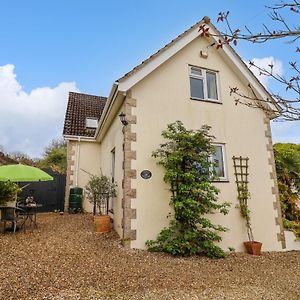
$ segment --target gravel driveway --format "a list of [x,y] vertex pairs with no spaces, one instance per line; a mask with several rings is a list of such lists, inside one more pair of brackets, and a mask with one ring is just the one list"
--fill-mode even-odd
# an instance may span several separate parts
[[120,246],[120,241],[114,233],[106,235],[98,235],[93,232],[92,219],[91,215],[72,215],[42,214],[38,216],[39,230],[24,232],[0,234],[0,299],[135,299],[186,299],[190,300],[197,299],[283,299],[287,300],[300,299],[300,252],[276,253],[266,253],[260,257],[256,257],[245,254],[231,254],[226,259],[218,260],[211,260],[204,257],[182,258],[174,258],[165,254],[151,253],[139,250],[126,250]]

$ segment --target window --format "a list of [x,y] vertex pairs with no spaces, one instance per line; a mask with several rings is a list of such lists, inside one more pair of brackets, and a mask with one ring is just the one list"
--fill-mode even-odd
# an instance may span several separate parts
[[215,152],[211,158],[211,162],[215,164],[214,167],[214,171],[215,175],[219,178],[220,181],[224,181],[228,179],[227,178],[225,163],[225,154],[224,145],[222,144],[216,144],[212,145],[215,147]]
[[212,182],[213,181],[228,181],[226,166],[225,159],[225,148],[223,144],[214,144],[211,146],[215,147],[215,153],[207,159],[210,165],[209,169],[207,169],[207,164],[205,168],[198,162],[194,162],[193,166],[194,165],[198,173],[198,179],[202,178],[201,177],[201,174],[205,174],[208,175]]
[[217,74],[216,72],[191,66],[190,69],[190,86],[191,98],[199,100],[204,100],[219,101],[218,99],[217,78]]
[[98,124],[98,120],[97,118],[93,118],[87,117],[86,120],[85,124],[86,128],[95,128],[93,129],[97,128]]
[[[115,183],[115,170],[116,152],[114,147],[111,151],[111,179],[112,183]],[[108,211],[109,213],[114,214],[114,202],[113,204],[114,198],[112,197],[110,197],[108,201]]]
[[115,148],[113,148],[113,150],[111,152],[111,173],[112,183],[116,182],[115,181]]

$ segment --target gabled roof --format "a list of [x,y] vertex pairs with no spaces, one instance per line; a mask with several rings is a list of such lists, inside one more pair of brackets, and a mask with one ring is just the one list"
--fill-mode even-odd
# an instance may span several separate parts
[[[134,68],[116,81],[113,85],[96,132],[96,138],[104,127],[107,121],[112,119],[108,117],[111,114],[114,104],[118,98],[125,97],[126,92],[165,62],[177,53],[196,38],[200,38],[199,29],[200,25],[204,24],[209,28],[210,36],[207,38],[210,44],[216,43],[222,35],[211,22],[209,17],[205,16],[203,19],[192,26],[187,30],[178,36],[169,43]],[[276,117],[275,113],[271,115],[271,111],[280,109],[276,104],[274,99],[248,67],[241,58],[230,45],[223,45],[223,49],[219,49],[220,56],[226,61],[229,62],[232,69],[246,85],[250,84],[252,89],[257,95],[263,99],[268,99],[268,103],[265,104],[270,112],[269,117]]]
[[[201,24],[205,24],[211,34],[209,38],[212,44],[218,41],[221,35],[221,34],[211,22],[209,17],[205,16],[203,19],[192,26],[158,51],[147,59],[120,78],[115,83],[120,91],[125,92],[144,78],[171,57],[196,38],[200,38],[199,31],[199,27]],[[271,108],[272,111],[275,105],[276,107],[275,101],[269,93],[240,57],[230,45],[224,45],[222,49],[218,49],[220,54],[226,61],[231,61],[231,67],[237,72],[244,83],[249,84],[257,94],[259,96],[270,101],[268,104]]]
[[86,128],[85,123],[87,118],[95,118],[99,120],[103,111],[107,98],[99,96],[70,92],[68,102],[66,113],[63,134],[65,136],[75,136],[90,137],[94,137],[96,129],[90,128]]
[[198,29],[201,24],[202,24],[204,19],[208,17],[204,17],[203,19],[192,26],[181,34],[176,37],[176,38],[172,40],[167,44],[161,48],[159,50],[135,67],[120,78],[116,81],[119,82],[120,82],[124,80],[129,77],[144,66],[155,58],[159,55],[165,51],[171,46],[181,39],[196,28]]

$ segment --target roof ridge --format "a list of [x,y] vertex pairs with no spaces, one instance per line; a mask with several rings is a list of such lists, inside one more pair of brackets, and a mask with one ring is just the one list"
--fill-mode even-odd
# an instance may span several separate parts
[[71,93],[72,94],[80,95],[84,96],[93,97],[103,98],[107,99],[109,97],[105,96],[101,96],[92,94],[88,94],[79,92],[69,91],[69,97]]
[[202,23],[210,23],[210,18],[206,16],[204,16],[201,20],[197,22],[186,30],[173,39],[168,43],[146,59],[126,73],[115,82],[118,82],[123,81],[139,70],[141,68],[147,64],[153,59],[160,54],[166,50],[175,43],[182,38],[191,31],[193,30]]
[[[131,76],[133,75],[154,59],[172,46],[183,38],[197,27],[204,23],[214,30],[218,35],[222,35],[218,28],[213,24],[208,16],[204,16],[201,20],[196,23],[172,40],[170,42],[143,61],[138,65],[132,69],[123,76],[116,81],[117,83],[121,83]],[[274,105],[276,105],[273,98],[267,89],[254,74],[234,48],[230,44],[226,44],[228,48],[236,58],[240,61],[241,65],[246,68],[249,74],[253,79],[260,87],[264,93],[266,93],[267,97],[270,98]]]

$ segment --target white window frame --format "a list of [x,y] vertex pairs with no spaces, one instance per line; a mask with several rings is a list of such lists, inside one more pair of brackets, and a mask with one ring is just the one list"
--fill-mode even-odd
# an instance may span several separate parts
[[[86,117],[85,122],[85,127],[88,128],[93,129],[97,129],[98,125],[98,120],[97,118],[90,117]],[[96,121],[97,123],[96,122],[95,126],[90,126],[88,125],[88,121]]]
[[[221,103],[220,96],[219,78],[218,74],[219,74],[217,71],[206,69],[200,67],[189,65],[189,79],[191,78],[198,79],[202,79],[203,81],[203,89],[204,99],[192,96],[190,88],[190,98],[193,99],[201,101],[209,101],[214,102]],[[216,81],[217,97],[218,99],[209,98],[208,96],[207,85],[207,78],[206,73],[214,73],[216,76]],[[198,70],[201,71],[202,75],[192,74],[192,69]]]
[[[116,177],[115,179],[116,173],[116,147],[115,147],[111,150],[110,155],[111,153],[111,179],[112,183],[116,183]],[[114,197],[110,197],[108,202],[108,206],[107,208],[109,213],[111,217],[113,217],[114,211],[114,206],[115,204]]]
[[115,175],[116,159],[116,148],[114,147],[111,151],[111,178],[113,184],[115,181]]
[[[222,181],[228,181],[228,179],[227,164],[226,157],[225,144],[221,143],[212,143],[212,146],[217,146],[222,148],[222,157],[224,169],[224,175],[223,177],[219,177],[217,180],[213,180],[217,182]],[[213,164],[213,156],[212,156],[209,158],[211,163]]]

